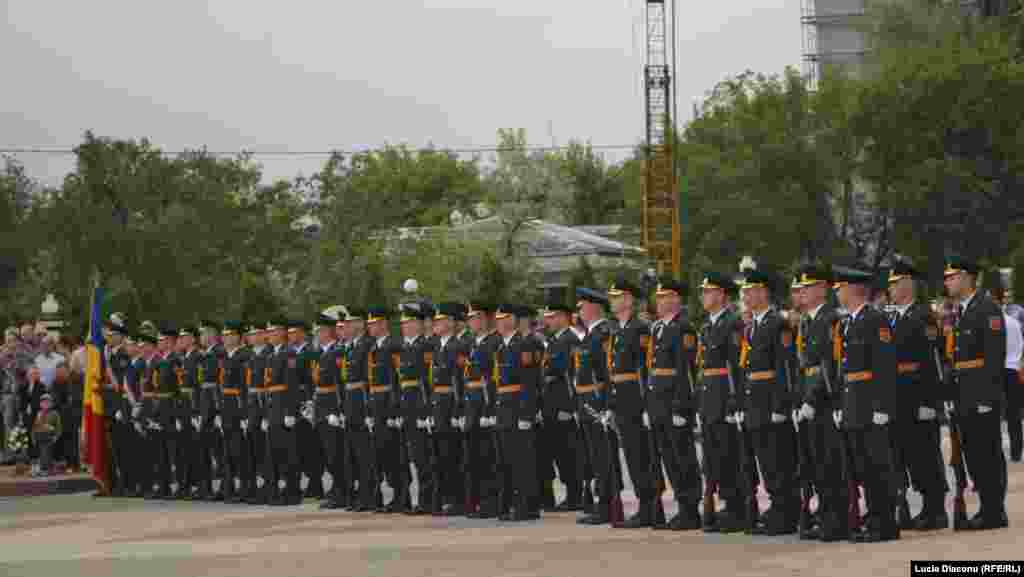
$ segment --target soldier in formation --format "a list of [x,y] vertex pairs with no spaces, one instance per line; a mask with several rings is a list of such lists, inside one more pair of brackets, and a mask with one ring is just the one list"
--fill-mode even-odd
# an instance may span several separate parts
[[[636,316],[641,290],[621,277],[606,291],[578,288],[576,308],[549,302],[541,313],[548,337],[532,332],[537,311],[527,305],[478,302],[408,303],[397,310],[401,337],[390,335],[391,309],[333,306],[316,317],[316,344],[307,340],[308,324],[299,319],[244,324],[236,320],[179,328],[144,322],[134,331],[122,314],[108,320],[104,401],[110,409],[112,495],[290,506],[322,497],[321,509],[456,516],[517,522],[539,519],[542,511],[582,512],[581,525],[777,535],[796,533],[807,540],[875,542],[899,539],[901,530],[933,531],[950,526],[940,423],[945,415],[963,432],[963,452],[980,498],[980,510],[957,529],[976,530],[1006,527],[1006,465],[999,427],[1005,333],[999,307],[977,289],[978,266],[958,258],[946,267],[945,283],[957,310],[945,333],[930,308],[916,298],[917,270],[903,262],[886,272],[890,305],[883,311],[868,302],[878,277],[858,270],[803,266],[786,286],[764,270],[745,271],[738,286],[730,275],[707,271],[700,286],[701,324],[692,326],[683,304],[689,292],[686,282],[662,277],[654,293],[656,314],[650,324]],[[639,507],[625,519],[620,503],[628,475]],[[788,289],[796,315],[786,317],[775,307]],[[676,514],[667,519],[663,502],[671,486]],[[922,494],[922,507],[912,515],[908,490]],[[566,488],[561,503],[555,503],[554,479]],[[738,296],[749,319],[746,323],[733,302]],[[769,506],[762,511],[758,491],[767,492]]]

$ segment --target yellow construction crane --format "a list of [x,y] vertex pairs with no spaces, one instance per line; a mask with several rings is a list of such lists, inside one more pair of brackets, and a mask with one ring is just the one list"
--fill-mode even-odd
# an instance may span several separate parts
[[675,57],[675,1],[671,0],[671,5],[665,0],[646,0],[644,84],[646,136],[642,186],[641,229],[642,244],[655,264],[659,274],[670,273],[679,279],[681,272],[681,233],[674,144],[675,140],[673,119],[675,115],[673,64]]

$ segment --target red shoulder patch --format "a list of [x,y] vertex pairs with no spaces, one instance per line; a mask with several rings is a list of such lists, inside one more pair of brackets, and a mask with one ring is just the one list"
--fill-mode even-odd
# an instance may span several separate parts
[[990,317],[990,327],[992,331],[997,332],[1002,331],[1002,326],[1003,320],[1001,316],[997,317]]
[[879,329],[879,338],[881,342],[886,343],[890,343],[892,339],[891,331],[890,331],[889,327],[883,327]]
[[792,332],[788,330],[784,330],[782,333],[782,343],[784,347],[791,347],[793,342]]

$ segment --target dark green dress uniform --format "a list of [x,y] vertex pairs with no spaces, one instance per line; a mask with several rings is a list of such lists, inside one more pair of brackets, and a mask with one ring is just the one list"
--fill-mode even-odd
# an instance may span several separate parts
[[[773,309],[754,315],[749,340],[749,353],[741,367],[744,371],[744,404],[745,426],[751,433],[754,451],[772,503],[755,528],[755,532],[773,535],[788,534],[796,531],[800,512],[799,488],[796,482],[796,454],[790,418],[792,400],[787,385],[785,371],[792,370],[789,347],[793,337],[782,317]],[[743,288],[759,286],[774,289],[774,279],[765,271],[748,271]],[[773,415],[779,415],[784,419],[780,422],[775,422]]]
[[[896,380],[896,360],[890,325],[883,312],[865,304],[858,310],[852,310],[841,328],[842,356],[840,375],[841,391],[839,407],[842,411],[842,428],[847,434],[854,469],[853,477],[861,482],[868,497],[868,523],[864,530],[853,535],[853,540],[869,542],[897,539],[899,535],[896,513],[898,490],[892,463],[889,425],[879,425],[874,422],[874,413],[893,414],[892,390]],[[874,275],[853,271],[836,276],[838,282],[868,285],[875,281]]]
[[[124,390],[125,373],[132,360],[119,345],[107,350],[107,363],[113,382],[103,384],[104,405],[106,409],[105,422],[109,425],[111,444],[111,490],[113,496],[123,496],[127,483],[129,460],[133,457],[132,446],[130,441],[132,428],[129,422],[130,412]],[[127,330],[124,326],[113,323],[107,324],[112,331],[126,337]],[[121,419],[112,418],[121,410]]]
[[[704,510],[703,528],[707,532],[730,532],[741,531],[749,525],[751,513],[743,499],[754,479],[743,479],[741,472],[741,431],[726,419],[737,411],[742,402],[742,376],[739,372],[740,351],[743,341],[743,323],[732,310],[725,308],[710,315],[701,328],[698,346],[698,370],[700,374],[699,399],[699,412],[702,419],[702,447],[705,482],[710,485],[725,502],[724,510],[720,512]],[[700,289],[721,289],[728,295],[734,294],[737,287],[728,276],[715,272],[707,272]],[[730,381],[736,389],[733,396]]]
[[[961,430],[964,456],[967,466],[980,500],[980,509],[967,525],[972,530],[1007,527],[1008,523],[1005,506],[1007,487],[1007,463],[1002,447],[1001,417],[1004,403],[1003,384],[1007,342],[1002,310],[988,296],[976,292],[965,302],[957,302],[959,313],[954,329],[953,397]],[[978,270],[976,264],[960,259],[953,259],[946,267],[946,276],[960,272],[977,275]]]
[[[496,395],[492,377],[493,361],[498,342],[497,334],[492,332],[475,336],[470,345],[464,373],[464,390],[461,416],[465,419],[466,431],[464,454],[466,492],[468,496],[467,518],[496,518],[499,513],[500,478],[498,467],[498,441],[493,427],[482,427],[481,419],[490,417],[492,413],[492,403]],[[467,312],[468,317],[493,313],[493,306],[475,301]]]
[[[894,464],[904,495],[900,505],[901,529],[940,529],[948,526],[948,517],[945,511],[945,496],[948,491],[944,460],[941,450],[940,426],[936,416],[942,409],[941,376],[936,364],[938,349],[938,329],[929,307],[920,303],[913,302],[903,307],[895,306],[888,318],[895,348],[897,373],[893,396],[893,413],[890,417],[890,439],[894,445]],[[905,493],[910,484],[923,496],[924,506],[917,518],[911,519]],[[898,263],[890,272],[889,283],[897,282],[905,277],[919,277],[918,273],[906,263]],[[919,407],[928,407],[933,411],[931,419],[919,420]]]
[[[398,365],[398,385],[396,390],[398,401],[397,411],[392,417],[401,417],[403,421],[400,430],[401,437],[400,462],[393,476],[397,485],[390,483],[396,490],[392,510],[405,511],[410,497],[409,491],[412,481],[408,463],[415,463],[419,492],[416,509],[412,512],[421,514],[432,512],[434,508],[434,478],[432,456],[433,439],[424,422],[429,415],[429,384],[427,376],[429,365],[430,338],[419,336],[413,339],[402,339]],[[429,316],[429,312],[410,305],[402,307],[401,322],[421,321]]]
[[[802,316],[798,330],[798,363],[803,396],[801,405],[806,404],[814,410],[813,419],[800,421],[808,442],[811,479],[818,497],[818,528],[811,527],[804,537],[833,541],[846,538],[849,533],[848,521],[849,487],[844,474],[845,465],[843,433],[836,427],[832,413],[837,407],[839,390],[838,357],[834,344],[838,343],[839,315],[827,301]],[[798,281],[803,288],[831,282],[830,274],[824,269],[809,266],[802,269]]]
[[[297,455],[297,444],[294,427],[286,425],[286,417],[295,419],[298,412],[298,400],[300,393],[292,370],[296,365],[295,353],[286,342],[275,346],[270,354],[269,365],[271,373],[271,384],[267,389],[266,419],[268,423],[269,467],[270,477],[266,479],[272,494],[270,503],[274,505],[295,505],[301,503],[300,470]],[[268,329],[274,330],[285,325],[285,321],[279,321],[272,324]],[[279,487],[279,481],[285,482],[285,487],[283,491]]]
[[[579,519],[579,523],[590,525],[605,524],[609,522],[611,503],[620,484],[618,469],[612,461],[618,457],[618,439],[601,424],[600,416],[607,408],[607,397],[609,384],[608,359],[613,328],[609,321],[601,319],[587,329],[587,333],[577,350],[573,364],[576,368],[576,378],[575,389],[580,427],[590,452],[590,462],[596,482],[599,502],[593,513]],[[609,301],[605,295],[589,289],[577,289],[577,295],[579,299],[606,305]]]
[[[181,425],[176,462],[178,489],[178,497],[182,499],[192,499],[194,488],[201,485],[205,477],[206,469],[203,465],[200,457],[202,444],[201,430],[197,430],[193,424],[193,418],[200,414],[200,398],[201,386],[198,379],[202,358],[202,352],[195,346],[182,355],[179,369],[179,421]],[[198,343],[198,328],[185,328],[178,334],[182,336],[193,335]]]
[[[272,384],[272,374],[269,370],[269,359],[274,347],[264,344],[257,347],[251,347],[246,372],[247,398],[247,420],[248,452],[250,459],[249,495],[246,502],[250,504],[268,504],[272,494],[269,480],[273,475],[268,468],[271,461],[268,457],[269,446],[267,440],[267,434],[262,427],[262,422],[266,417],[266,399],[268,387]],[[262,332],[266,324],[250,326],[249,334]],[[265,482],[259,487],[257,477]]]
[[[125,373],[125,387],[138,404],[138,410],[130,401],[125,405],[124,416],[126,420],[126,431],[128,458],[124,463],[123,470],[125,474],[125,488],[124,495],[128,497],[138,497],[143,495],[148,484],[149,477],[146,472],[146,465],[147,461],[143,454],[147,451],[144,434],[135,428],[137,423],[144,433],[144,422],[140,422],[136,415],[140,411],[143,398],[143,388],[147,364],[145,358],[141,354],[131,359]],[[142,341],[149,338],[140,336],[137,340]]]
[[[332,477],[332,486],[325,502],[321,505],[321,509],[338,509],[344,506],[348,498],[348,484],[345,478],[346,470],[344,466],[344,431],[340,426],[340,422],[332,424],[329,417],[340,414],[341,400],[339,387],[341,374],[341,364],[339,360],[343,354],[343,345],[335,340],[330,342],[320,343],[320,356],[311,369],[313,376],[315,425],[325,465]],[[317,324],[329,326],[333,329],[337,319],[320,314]]]
[[[582,507],[583,486],[577,461],[577,453],[581,450],[577,428],[573,415],[575,411],[575,392],[572,387],[575,370],[573,362],[579,341],[574,332],[567,327],[559,332],[550,336],[546,344],[543,365],[543,428],[539,436],[538,453],[546,450],[557,467],[560,479],[566,488],[566,498],[556,509],[560,511],[579,511]],[[545,310],[545,316],[561,313],[571,316],[573,310],[561,303],[550,303]]]
[[[358,502],[353,504],[353,510],[360,512],[372,511],[376,508],[377,474],[376,455],[373,435],[365,424],[366,418],[371,416],[369,401],[369,363],[370,353],[375,344],[373,339],[365,334],[357,334],[347,345],[341,373],[344,384],[343,411],[345,418],[346,463],[353,472],[353,477],[358,486]],[[349,308],[347,320],[351,321],[365,318],[364,312]]]
[[[222,490],[226,502],[236,503],[247,499],[248,461],[249,454],[242,422],[248,418],[246,372],[251,352],[248,348],[240,344],[237,349],[227,350],[223,359],[223,373],[221,393],[221,417],[224,444],[221,458],[224,464],[222,482]],[[224,335],[235,334],[240,336],[242,327],[240,322],[225,322]]]
[[[535,445],[533,426],[537,410],[537,392],[539,388],[541,355],[529,337],[514,333],[507,338],[502,336],[495,353],[494,370],[496,377],[496,391],[495,413],[500,431],[503,456],[504,499],[510,510],[501,516],[502,520],[519,521],[539,518],[539,512],[535,508],[537,484]],[[508,315],[524,318],[528,315],[522,306],[502,305],[496,312],[496,319]]]
[[[371,337],[372,347],[368,353],[367,369],[369,396],[369,415],[373,421],[372,437],[377,469],[377,478],[374,483],[375,490],[379,492],[379,484],[382,477],[386,477],[389,485],[396,489],[395,497],[387,508],[380,504],[378,512],[399,512],[408,504],[398,498],[407,477],[407,467],[403,467],[401,431],[388,425],[388,421],[401,416],[399,408],[400,390],[398,371],[403,346],[401,340],[389,335],[375,339]],[[370,308],[367,314],[367,322],[387,321],[390,312],[382,307]]]
[[[297,419],[296,425],[296,438],[299,448],[299,460],[302,472],[308,477],[308,483],[303,497],[320,500],[323,496],[323,485],[322,480],[324,469],[320,441],[311,415],[304,410],[308,407],[312,409],[317,394],[315,390],[313,368],[320,356],[320,350],[308,342],[303,342],[293,348],[296,362],[293,370],[300,394],[297,404],[300,414],[310,416]],[[309,326],[303,321],[295,320],[290,323],[289,331],[301,329],[309,333]]]
[[[614,319],[609,321],[612,327],[609,366],[611,385],[608,409],[614,414],[630,477],[639,502],[638,512],[618,526],[630,528],[651,526],[658,517],[664,517],[656,485],[662,481],[660,466],[655,477],[648,429],[644,426],[643,415],[646,409],[644,385],[647,379],[646,355],[650,339],[650,326],[645,322],[632,317],[624,322]],[[611,298],[626,292],[637,294],[638,290],[620,278],[607,292]]]
[[[433,512],[437,514],[460,515],[465,513],[465,491],[464,478],[459,468],[463,446],[463,433],[451,422],[462,416],[461,405],[464,388],[464,368],[467,362],[467,351],[462,340],[455,336],[433,338],[430,342],[427,359],[430,363],[428,373],[431,394],[430,411],[434,426],[433,434],[434,440],[435,460],[432,465],[434,493],[432,497]],[[447,318],[454,322],[463,320],[461,309],[456,303],[440,303],[437,308],[435,319]]]
[[[678,513],[666,526],[677,531],[701,528],[698,506],[702,495],[702,481],[692,432],[696,407],[692,378],[696,360],[697,335],[681,311],[670,319],[657,321],[652,328],[651,348],[646,357],[649,365],[646,398],[646,411],[649,417],[652,437],[669,477],[678,507]],[[657,288],[658,294],[673,292],[683,298],[687,292],[686,285],[671,279],[663,279]],[[678,427],[674,421],[675,416],[685,418],[685,423]],[[660,471],[662,462],[654,462],[655,470]]]
[[[180,364],[180,358],[172,351],[164,355],[158,354],[153,360],[151,374],[153,385],[149,394],[147,417],[155,426],[150,432],[151,455],[155,457],[156,483],[159,487],[156,491],[149,494],[148,498],[171,498],[172,468],[173,459],[176,454],[177,434],[175,430],[175,421],[177,416],[176,405],[178,394],[178,378],[177,369]],[[161,338],[168,338],[177,336],[177,331],[165,327],[161,332]]]
[[[223,377],[221,370],[225,353],[222,345],[215,344],[202,351],[196,377],[199,389],[192,394],[198,395],[201,445],[196,455],[203,472],[200,476],[200,488],[196,498],[202,500],[223,499],[223,486],[215,493],[212,485],[215,474],[214,465],[215,459],[218,468],[222,467],[223,439],[221,431],[215,427],[215,419],[218,415],[221,395],[220,390]],[[202,327],[221,333],[221,327],[208,322]],[[218,479],[223,477],[218,474]]]

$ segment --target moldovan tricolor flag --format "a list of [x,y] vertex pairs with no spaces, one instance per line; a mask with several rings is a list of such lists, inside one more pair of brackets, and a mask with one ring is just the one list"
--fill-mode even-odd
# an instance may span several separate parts
[[84,384],[83,405],[83,438],[85,446],[84,459],[91,467],[93,477],[97,483],[99,494],[110,494],[109,445],[104,419],[105,411],[102,394],[102,384],[106,374],[104,348],[102,305],[105,291],[97,286],[93,292],[91,307],[89,337],[87,345],[87,363]]

